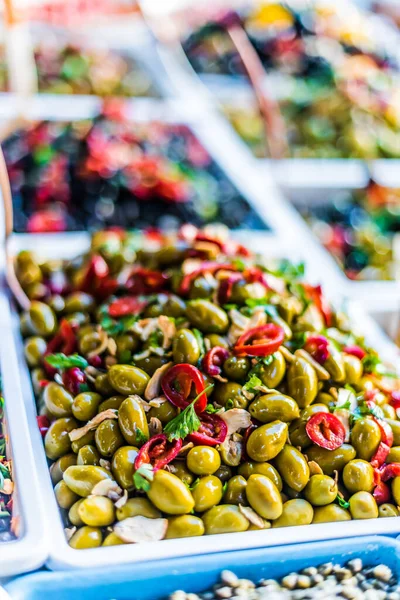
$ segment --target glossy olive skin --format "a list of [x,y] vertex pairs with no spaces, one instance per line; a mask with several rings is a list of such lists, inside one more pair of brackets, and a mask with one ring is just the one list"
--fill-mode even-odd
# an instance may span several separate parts
[[248,399],[244,396],[242,388],[240,384],[233,382],[225,382],[227,383],[218,382],[215,386],[213,393],[213,399],[221,406],[225,407],[229,401],[231,408],[242,408],[246,409],[248,404]]
[[149,437],[149,430],[145,412],[143,406],[135,396],[129,396],[120,405],[118,413],[118,422],[121,432],[127,443],[134,446],[138,446],[140,433],[137,432],[140,430],[147,440]]
[[126,543],[113,532],[110,532],[105,538],[102,544],[103,547],[106,547],[120,545],[125,545]]
[[195,504],[193,509],[197,512],[205,512],[220,502],[222,497],[222,483],[217,477],[210,475],[201,478],[192,490],[192,494]]
[[152,355],[145,358],[135,359],[135,367],[137,367],[144,372],[150,377],[154,374],[155,371],[169,360],[165,357]]
[[221,335],[220,335],[212,333],[204,336],[204,340],[210,345],[210,349],[216,346],[224,348],[229,348],[229,345],[226,338]]
[[277,420],[288,422],[292,421],[300,416],[300,411],[296,401],[286,395],[275,392],[259,396],[250,404],[249,411],[252,417],[263,423],[268,423]]
[[307,525],[311,523],[313,519],[314,513],[313,509],[310,503],[302,499],[292,499],[284,503],[281,516],[272,522],[272,527],[284,527],[298,525]]
[[54,313],[52,309],[44,303],[37,301],[32,301],[29,311],[29,315],[30,321],[36,334],[45,338],[51,336],[55,332],[57,325],[57,321]]
[[317,462],[325,474],[332,475],[336,469],[339,473],[343,469],[345,465],[356,457],[356,452],[353,446],[345,443],[339,449],[331,451],[321,448],[315,445],[307,449],[308,460]]
[[245,478],[239,475],[235,475],[228,481],[226,487],[223,498],[224,498],[224,503],[228,504],[232,504],[239,505],[239,504],[246,505],[248,504],[247,500],[246,493],[247,482]]
[[170,517],[168,520],[168,529],[164,539],[172,539],[196,536],[200,536],[204,534],[205,530],[204,524],[201,518],[193,515],[182,515],[175,517]]
[[84,549],[100,547],[102,543],[102,534],[101,529],[97,527],[83,526],[75,532],[69,541],[70,546],[75,549]]
[[378,507],[376,502],[374,498],[370,493],[363,491],[359,491],[350,497],[349,502],[350,506],[349,508],[351,515],[353,519],[363,519],[378,518]]
[[72,525],[79,527],[83,526],[84,524],[78,513],[78,509],[80,505],[83,501],[85,499],[79,498],[70,508],[68,514],[68,518]]
[[64,473],[63,478],[68,487],[78,495],[78,496],[85,497],[89,496],[92,492],[94,486],[105,479],[112,479],[111,473],[102,467],[90,465],[77,466],[68,467]]
[[263,425],[252,432],[247,441],[246,450],[249,458],[257,462],[265,462],[275,458],[283,448],[286,442],[288,434],[288,429],[287,424],[280,421],[274,421],[274,422]]
[[114,477],[121,487],[130,491],[134,489],[133,481],[134,467],[134,463],[138,453],[138,448],[134,446],[122,446],[117,449],[112,458],[111,465],[111,469]]
[[328,407],[323,404],[316,403],[307,407],[301,411],[300,418],[292,422],[289,427],[289,436],[291,441],[294,446],[304,449],[309,447],[312,443],[306,431],[306,425],[310,417],[317,413],[322,412],[328,413],[329,411]]
[[220,467],[221,461],[220,455],[214,447],[206,446],[195,446],[189,450],[187,457],[187,466],[189,470],[197,475],[212,475]]
[[71,442],[69,436],[70,432],[78,427],[78,423],[75,419],[68,417],[58,419],[51,424],[46,434],[44,442],[46,454],[47,457],[52,460],[56,460],[60,457],[70,452],[71,448]]
[[177,408],[167,401],[168,402],[163,402],[160,406],[156,407],[152,407],[147,414],[149,421],[153,417],[159,419],[164,426],[166,424],[176,417],[178,413]]
[[136,516],[143,516],[147,518],[160,518],[161,514],[148,499],[136,497],[128,499],[125,505],[121,507],[116,509],[116,516],[119,521],[128,518]]
[[91,331],[82,336],[79,341],[79,352],[84,355],[88,355],[91,352],[97,349],[101,344],[102,339],[100,333],[96,331]]
[[241,464],[238,469],[238,474],[242,476],[247,479],[253,474],[259,474],[264,475],[272,480],[280,492],[282,489],[282,479],[280,474],[274,466],[267,462],[261,463],[247,461]]
[[79,516],[83,522],[87,525],[95,527],[103,527],[113,524],[115,517],[115,511],[113,502],[109,498],[101,496],[91,496],[84,499],[80,504],[77,510]]
[[380,518],[395,517],[399,517],[399,512],[395,505],[388,503],[386,503],[381,505],[378,508],[378,513]]
[[42,358],[46,351],[47,345],[46,341],[42,338],[38,336],[34,336],[29,338],[25,341],[24,348],[24,353],[28,364],[30,368],[38,367],[41,363]]
[[310,478],[310,470],[307,461],[302,453],[296,448],[286,444],[282,450],[277,456],[274,461],[277,468],[286,484],[292,489],[299,492],[306,486]]
[[190,513],[194,506],[194,500],[192,494],[180,479],[171,473],[163,470],[159,470],[154,475],[154,479],[151,485],[150,489],[147,493],[149,500],[160,510],[168,514],[175,515]]
[[379,426],[375,421],[369,418],[362,418],[356,422],[351,431],[351,442],[357,453],[357,457],[366,461],[370,461],[377,449],[381,440],[381,434]]
[[52,464],[50,468],[50,472],[51,478],[53,485],[55,485],[63,479],[63,474],[66,469],[70,466],[76,465],[77,461],[77,456],[73,453],[69,453],[61,457]]
[[385,462],[388,463],[400,462],[400,446],[392,446],[387,457]]
[[393,446],[400,446],[400,421],[395,420],[391,419],[385,419],[386,421],[390,426],[392,430],[393,434]]
[[120,431],[119,426],[117,421],[113,419],[106,419],[98,426],[95,432],[95,441],[97,448],[102,456],[107,457],[111,457],[119,447],[123,445],[125,441]]
[[103,399],[101,395],[94,392],[82,392],[76,396],[73,400],[72,407],[72,413],[75,418],[82,421],[87,421],[93,418],[97,413],[99,405]]
[[361,459],[356,459],[349,462],[344,468],[342,476],[343,478],[343,482],[349,492],[353,494],[360,491],[371,492],[375,488],[374,479],[374,470],[370,463]]
[[278,351],[273,354],[272,362],[268,365],[264,365],[259,372],[259,376],[263,383],[265,385],[270,388],[276,388],[280,384],[284,377],[286,372],[286,362],[281,352]]
[[171,472],[184,482],[187,486],[191,486],[195,479],[194,475],[187,467],[186,462],[181,460],[177,460],[170,463]]
[[343,354],[343,359],[345,371],[345,379],[348,384],[353,385],[357,385],[361,379],[363,372],[363,367],[362,363],[358,357],[350,355]]
[[348,521],[352,519],[350,512],[347,510],[334,503],[328,504],[330,505],[315,508],[314,513],[313,523],[324,523],[331,522]]
[[201,299],[195,299],[197,300],[192,300],[187,303],[186,316],[192,325],[204,333],[213,333],[222,334],[226,332],[229,325],[229,321],[227,313],[218,306],[207,300]]
[[246,494],[250,506],[263,518],[270,520],[279,518],[282,514],[283,506],[280,494],[278,489],[272,481],[267,476],[255,474],[250,476],[247,482]]
[[96,391],[104,397],[108,397],[116,393],[111,383],[108,374],[109,373],[102,373],[96,377],[94,384]]
[[94,445],[88,444],[79,449],[76,464],[79,465],[99,465],[101,457],[97,449]]
[[300,357],[297,357],[291,364],[288,370],[288,394],[295,399],[300,408],[304,408],[312,403],[316,397],[318,392],[318,379],[315,370],[310,364]]
[[92,296],[86,293],[82,292],[74,292],[70,294],[65,298],[64,312],[68,313],[81,312],[91,312],[94,307],[94,301]]
[[223,368],[223,373],[230,381],[239,382],[245,382],[247,378],[251,365],[250,360],[246,357],[240,357],[232,356],[224,361]]
[[342,355],[333,344],[329,344],[329,355],[328,359],[324,363],[324,367],[330,374],[332,380],[340,383],[344,382],[346,377],[345,364]]
[[188,329],[180,329],[175,337],[173,341],[173,359],[176,364],[184,363],[188,363],[193,365],[197,364],[200,357],[200,348],[196,337],[192,331]]
[[55,485],[54,491],[58,505],[62,508],[68,510],[79,498],[79,496],[69,489],[63,480],[61,480]]
[[396,506],[400,506],[400,477],[395,477],[392,482],[391,488],[393,497],[396,503]]
[[143,394],[149,380],[149,375],[144,371],[135,366],[125,365],[113,365],[108,372],[108,377],[112,387],[119,393],[127,395],[134,394],[142,395]]
[[203,515],[202,518],[205,528],[205,534],[210,535],[224,533],[229,533],[242,532],[248,529],[250,524],[248,520],[240,511],[238,506],[225,504],[221,504],[212,508]]
[[222,483],[224,483],[228,481],[232,476],[232,470],[229,466],[225,464],[221,464],[221,465],[218,470],[214,473],[214,476],[218,477]]
[[330,504],[336,499],[338,492],[338,487],[334,479],[328,476],[320,474],[314,474],[310,479],[304,490],[304,495],[306,500],[315,507],[318,506],[324,506]]
[[95,439],[95,431],[91,430],[93,431],[88,431],[88,432],[78,439],[73,441],[71,444],[71,448],[73,452],[78,453],[80,449],[86,445],[94,445]]
[[62,386],[54,382],[50,382],[44,389],[43,398],[44,402],[49,413],[56,418],[64,417],[68,417],[72,415],[72,410],[73,396]]
[[100,403],[98,407],[98,412],[100,413],[108,409],[120,410],[119,409],[119,408],[122,403],[126,398],[126,396],[118,395],[113,395],[108,398]]

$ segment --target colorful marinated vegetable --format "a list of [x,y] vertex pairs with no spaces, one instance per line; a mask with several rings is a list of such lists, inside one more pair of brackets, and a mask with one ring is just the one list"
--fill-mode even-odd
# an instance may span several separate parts
[[5,542],[12,541],[18,533],[18,522],[16,517],[12,518],[13,504],[13,498],[14,484],[12,478],[12,461],[7,457],[6,434],[4,421],[5,417],[4,410],[4,398],[0,395],[0,543]]
[[[351,327],[345,315],[333,311],[320,288],[303,282],[304,268],[284,261],[268,261],[254,255],[227,237],[227,231],[219,225],[201,231],[185,226],[176,234],[134,234],[136,245],[132,246],[132,234],[114,230],[95,233],[88,253],[71,261],[43,261],[26,251],[16,257],[16,272],[32,303],[29,311],[20,317],[27,358],[38,403],[40,427],[59,506],[66,512],[67,532],[72,548],[88,547],[354,519],[397,516],[400,502],[400,380]],[[134,273],[146,273],[145,286],[127,286]],[[227,279],[231,281],[228,303],[219,301]]]

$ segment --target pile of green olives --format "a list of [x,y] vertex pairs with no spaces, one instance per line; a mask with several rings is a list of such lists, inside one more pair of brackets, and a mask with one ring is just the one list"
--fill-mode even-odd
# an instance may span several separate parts
[[113,231],[95,233],[88,252],[72,261],[40,260],[28,251],[16,256],[16,273],[32,304],[21,316],[21,328],[38,408],[38,422],[50,468],[50,475],[71,548],[82,549],[136,542],[370,518],[398,516],[400,501],[400,421],[397,416],[399,380],[352,330],[345,315],[333,312],[318,286],[304,284],[300,270],[285,262],[272,265],[227,237],[226,230],[215,227],[201,231],[186,225],[177,234],[152,236]]

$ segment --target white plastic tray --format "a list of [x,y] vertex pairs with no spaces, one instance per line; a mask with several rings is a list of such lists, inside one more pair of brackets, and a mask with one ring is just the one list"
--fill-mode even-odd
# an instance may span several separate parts
[[[193,539],[166,540],[159,543],[120,546],[79,551],[70,548],[66,542],[59,512],[54,495],[41,439],[36,426],[36,410],[28,370],[23,355],[23,347],[16,313],[13,312],[12,326],[6,326],[2,339],[4,345],[8,350],[2,358],[2,365],[5,388],[17,403],[25,403],[26,415],[29,427],[28,438],[34,449],[35,468],[40,484],[40,503],[46,506],[46,523],[48,531],[49,555],[47,566],[52,569],[83,568],[93,566],[110,566],[119,564],[199,554],[243,548],[280,545],[290,543],[347,537],[377,533],[386,534],[400,532],[400,520],[396,518],[317,525],[237,534],[209,536]],[[51,256],[73,256],[87,248],[89,237],[85,235],[65,234],[58,238],[56,234],[44,236],[14,236],[14,250],[27,247],[26,242],[44,257],[51,252]],[[392,344],[370,318],[364,315],[361,307],[348,305],[354,328],[365,334],[367,341],[381,353],[382,357],[399,367],[399,349]],[[240,236],[256,250],[261,250],[269,257],[287,257],[293,260],[303,260],[306,256],[286,240],[263,234],[253,236],[254,232],[241,232]],[[312,265],[307,271],[313,281],[319,274]],[[341,300],[337,289],[333,299],[338,306]]]

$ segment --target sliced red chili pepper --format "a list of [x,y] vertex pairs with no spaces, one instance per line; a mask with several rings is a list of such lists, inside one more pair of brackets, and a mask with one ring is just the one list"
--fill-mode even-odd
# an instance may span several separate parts
[[62,375],[62,379],[64,387],[74,396],[78,395],[82,390],[81,386],[86,384],[86,377],[84,372],[80,368],[76,367],[72,367],[65,370]]
[[40,433],[42,437],[43,438],[44,438],[50,426],[50,422],[47,416],[43,415],[40,415],[36,417],[36,418]]
[[229,356],[229,352],[226,348],[215,346],[208,351],[205,355],[203,359],[203,369],[208,376],[214,377],[221,374],[221,367],[223,363]]
[[[74,328],[68,320],[62,318],[57,334],[48,342],[45,354],[44,356],[58,352],[68,355],[73,354],[77,348],[77,337]],[[57,370],[44,361],[43,366],[47,374],[52,377],[56,374]]]
[[380,467],[385,461],[390,451],[390,446],[389,446],[383,442],[380,442],[377,449],[374,454],[371,458],[370,462],[373,467]]
[[248,283],[253,283],[257,282],[263,284],[266,288],[270,288],[267,281],[267,274],[258,267],[249,267],[243,271],[243,276]]
[[343,352],[347,354],[353,355],[361,360],[365,357],[367,353],[359,346],[357,345],[353,345],[351,346],[347,346],[343,348]]
[[190,434],[187,439],[196,444],[211,446],[215,446],[224,442],[228,432],[228,428],[224,420],[217,415],[203,413],[201,416],[201,423],[200,427],[197,431]]
[[311,441],[317,445],[328,450],[334,450],[342,446],[344,442],[346,433],[343,424],[335,415],[321,412],[312,416],[306,424],[306,432]]
[[102,256],[98,255],[92,255],[88,264],[80,286],[80,290],[89,293],[96,293],[100,283],[108,277],[109,273],[109,268],[106,262]]
[[198,268],[187,274],[183,276],[182,280],[180,284],[179,292],[182,294],[186,294],[189,292],[191,284],[196,278],[205,273],[215,273],[220,270],[233,271],[237,271],[237,268],[233,265],[220,263],[209,261],[210,262],[204,261]]
[[400,391],[392,391],[390,395],[390,399],[389,401],[392,406],[396,409],[400,408]]
[[320,285],[316,286],[312,286],[308,284],[303,284],[304,291],[309,298],[314,303],[324,319],[327,327],[331,327],[333,320],[333,314],[328,302],[327,301],[322,292],[322,289]]
[[131,271],[125,284],[125,288],[131,295],[144,295],[159,292],[164,290],[169,279],[165,273],[140,267],[134,267]]
[[319,335],[312,335],[307,338],[305,343],[304,348],[319,364],[323,365],[330,355],[329,348],[329,343],[326,337]]
[[377,504],[379,505],[390,502],[391,497],[391,493],[390,488],[386,483],[382,482],[380,482],[375,488],[373,492],[373,495]]
[[215,244],[222,252],[224,249],[224,243],[217,239],[207,235],[199,231],[196,235],[195,240],[198,241],[210,243]]
[[148,302],[144,300],[140,301],[137,297],[128,296],[124,296],[114,301],[109,305],[108,310],[110,316],[114,318],[131,315],[138,315],[147,306]]
[[235,354],[245,354],[251,356],[267,356],[272,354],[277,351],[282,344],[285,336],[284,331],[281,327],[272,323],[270,323],[262,326],[250,329],[240,336],[234,348]]
[[383,467],[380,471],[380,475],[381,481],[385,482],[389,481],[389,480],[400,476],[400,463],[391,463],[383,466]]
[[206,393],[202,393],[205,389],[204,379],[200,371],[192,365],[184,363],[175,365],[165,373],[161,381],[161,386],[166,397],[173,405],[183,409],[187,407],[190,403],[189,399],[193,385],[196,396],[199,396],[195,404],[195,411],[199,413],[203,412],[207,404],[207,397]]
[[134,466],[137,471],[143,464],[151,464],[153,467],[153,472],[161,469],[173,460],[178,454],[183,444],[182,439],[177,439],[170,442],[165,434],[161,433],[152,437],[141,447],[135,461]]
[[220,281],[218,288],[217,297],[219,304],[223,305],[228,303],[231,297],[233,286],[235,283],[243,279],[243,275],[240,273],[233,273]]

